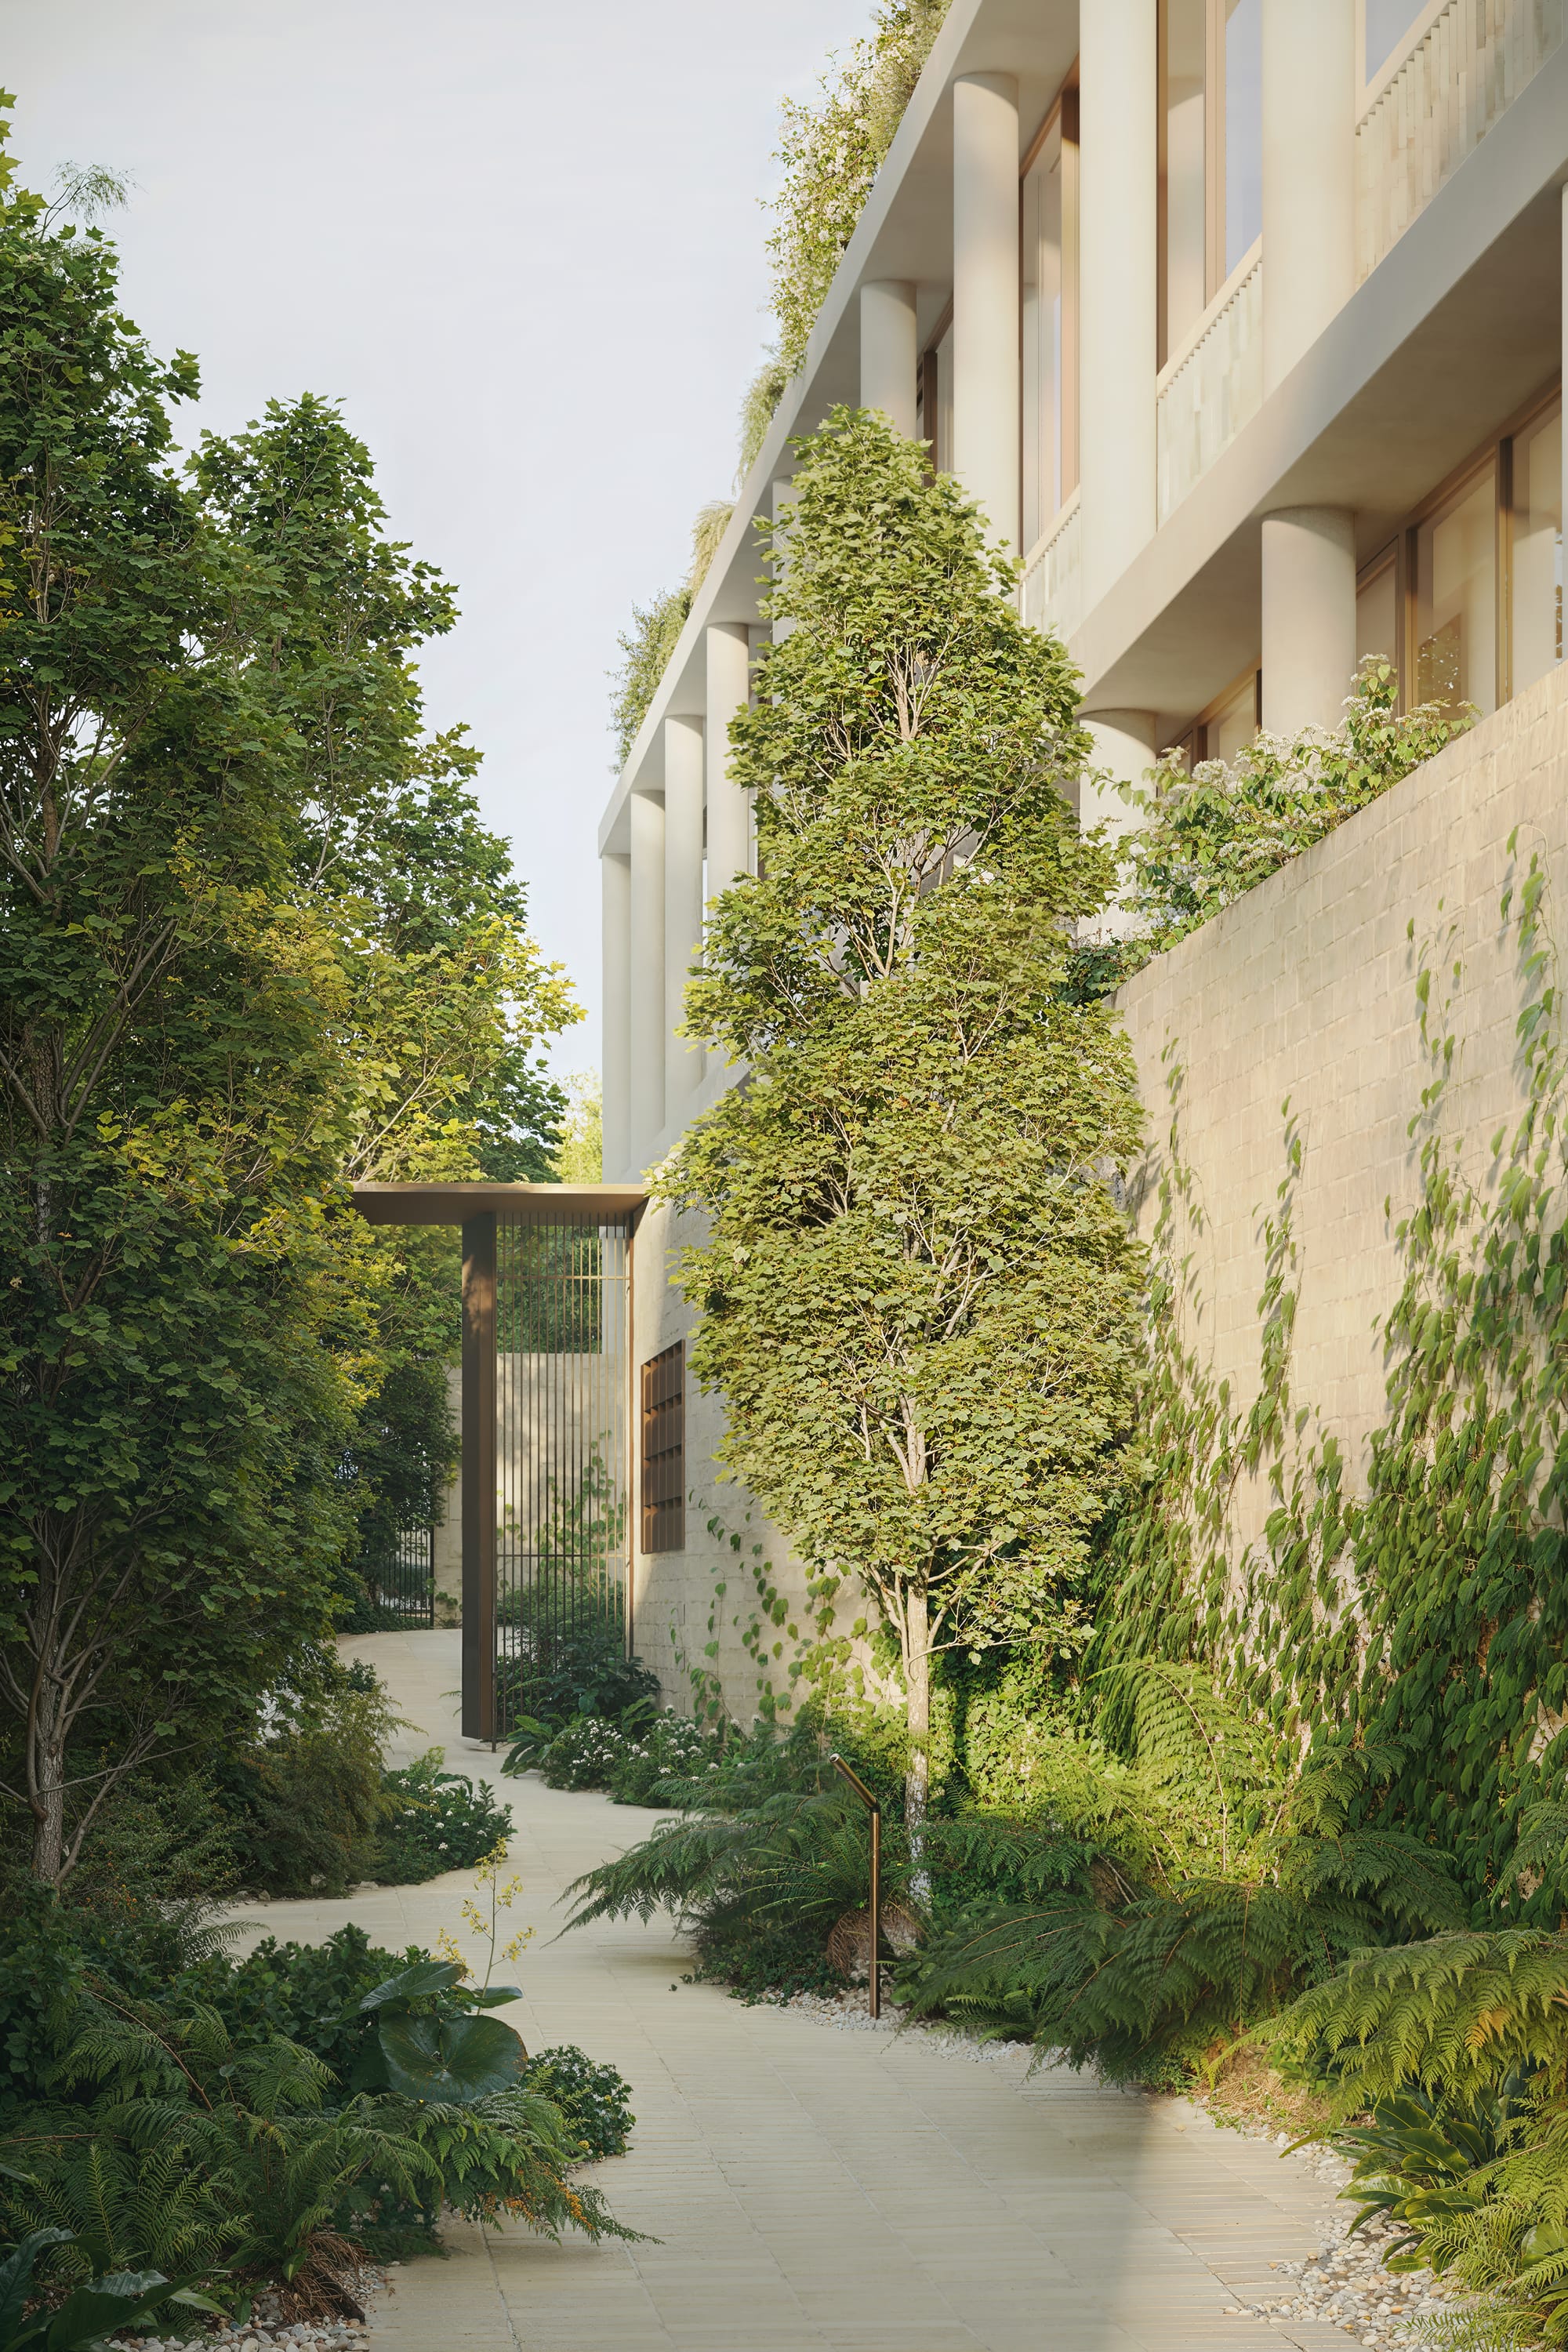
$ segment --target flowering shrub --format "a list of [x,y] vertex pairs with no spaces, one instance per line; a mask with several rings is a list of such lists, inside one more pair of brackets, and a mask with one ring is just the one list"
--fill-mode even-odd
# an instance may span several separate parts
[[392,1808],[376,1843],[370,1874],[386,1884],[411,1884],[480,1862],[504,1840],[512,1827],[510,1810],[499,1805],[489,1785],[442,1769],[443,1750],[436,1747],[410,1766],[385,1773],[384,1786]]
[[722,1737],[669,1711],[649,1720],[623,1722],[584,1716],[569,1724],[543,1748],[537,1764],[547,1785],[557,1789],[606,1789],[619,1803],[646,1804],[655,1801],[659,1783],[668,1777],[689,1779],[718,1768],[722,1749]]

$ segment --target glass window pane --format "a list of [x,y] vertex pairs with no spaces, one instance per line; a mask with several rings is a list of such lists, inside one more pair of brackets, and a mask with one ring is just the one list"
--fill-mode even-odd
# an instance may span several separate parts
[[1225,275],[1228,278],[1261,232],[1261,0],[1226,0],[1225,47]]
[[1061,141],[1054,134],[1025,182],[1023,219],[1024,508],[1026,548],[1033,545],[1047,530],[1063,503],[1062,378],[1064,267]]
[[1490,471],[1421,527],[1417,536],[1416,701],[1435,701],[1453,710],[1469,703],[1485,715],[1496,703],[1496,503],[1494,478]]
[[1356,650],[1358,666],[1371,656],[1382,656],[1396,670],[1398,656],[1396,568],[1392,560],[1358,589],[1356,610]]
[[1206,728],[1206,757],[1229,761],[1254,740],[1257,731],[1257,687],[1256,673],[1244,679],[1209,721]]
[[1563,572],[1562,516],[1562,422],[1559,409],[1519,436],[1514,443],[1512,566],[1512,689],[1515,693],[1537,680],[1563,657]]
[[1164,226],[1165,357],[1176,351],[1205,308],[1205,84],[1206,0],[1164,0],[1163,174]]
[[1426,0],[1365,0],[1365,37],[1364,79],[1370,81],[1389,59],[1405,37],[1426,11]]

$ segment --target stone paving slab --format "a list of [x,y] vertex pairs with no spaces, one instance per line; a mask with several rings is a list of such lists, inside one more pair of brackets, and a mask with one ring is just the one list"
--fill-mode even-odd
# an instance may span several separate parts
[[[1065,2069],[1034,2074],[1010,2053],[982,2062],[893,2032],[846,2031],[800,2012],[742,2006],[713,1987],[679,1985],[689,1958],[666,1921],[599,1924],[560,1939],[559,1893],[571,1879],[643,1836],[657,1814],[500,1776],[499,1759],[458,1734],[458,1634],[441,1632],[361,1637],[346,1646],[374,1662],[409,1722],[398,1756],[442,1743],[450,1766],[494,1780],[513,1810],[512,1861],[526,1886],[510,1921],[537,1930],[515,1973],[526,1998],[506,2012],[532,2048],[573,2041],[629,2077],[638,2120],[630,2153],[594,2172],[616,2215],[654,2242],[595,2246],[459,2224],[447,2232],[451,2259],[399,2266],[369,2334],[374,2352],[1261,2352],[1261,2347],[1345,2347],[1341,2328],[1226,2317],[1226,2306],[1282,2291],[1268,2264],[1313,2252],[1333,2198],[1303,2165],[1215,2126],[1193,2106],[1105,2089]],[[245,1943],[267,1932],[316,1941],[352,1917],[380,1944],[431,1943],[443,1926],[476,1958],[458,1910],[470,1874],[458,1873],[419,1887],[372,1890],[339,1903],[273,1903],[237,1913]]]

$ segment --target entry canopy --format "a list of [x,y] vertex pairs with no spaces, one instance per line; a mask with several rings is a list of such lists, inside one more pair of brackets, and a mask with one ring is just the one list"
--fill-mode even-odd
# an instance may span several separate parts
[[647,1189],[638,1185],[416,1181],[360,1183],[353,1188],[353,1203],[357,1212],[370,1223],[401,1225],[460,1225],[479,1214],[499,1214],[510,1222],[551,1223],[573,1213],[584,1217],[635,1218],[647,1202]]

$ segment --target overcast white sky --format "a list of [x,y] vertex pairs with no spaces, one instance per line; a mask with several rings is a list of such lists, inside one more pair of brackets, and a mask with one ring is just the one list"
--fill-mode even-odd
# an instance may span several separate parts
[[18,94],[16,142],[27,184],[47,186],[64,159],[127,170],[138,184],[129,208],[108,224],[122,249],[124,305],[161,352],[183,345],[200,356],[205,394],[195,425],[232,432],[275,397],[310,390],[342,398],[350,425],[372,446],[394,529],[458,583],[463,619],[423,664],[431,720],[468,720],[486,755],[479,788],[488,819],[511,839],[543,946],[570,968],[590,1015],[552,1057],[563,1072],[598,1064],[599,907],[595,828],[611,781],[605,676],[630,605],[681,576],[695,509],[731,488],[738,403],[768,335],[763,195],[773,185],[778,96],[808,93],[827,58],[868,26],[871,0],[0,0],[0,79]]

